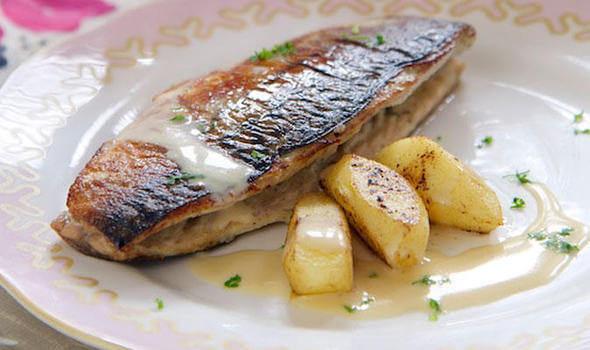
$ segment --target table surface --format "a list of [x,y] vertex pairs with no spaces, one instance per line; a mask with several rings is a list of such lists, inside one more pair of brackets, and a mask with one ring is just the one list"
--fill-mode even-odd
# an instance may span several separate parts
[[[41,48],[49,45],[53,42],[100,25],[118,12],[142,5],[153,0],[79,0],[65,4],[51,0],[14,0],[10,1],[0,1],[0,85],[4,82],[11,72],[21,63]],[[22,307],[4,290],[0,287],[0,349],[89,349],[91,348],[60,333],[37,319]],[[68,16],[61,16],[62,11],[66,12]]]
[[54,330],[53,328],[49,327],[29,313],[21,306],[4,290],[0,289],[0,349],[8,349],[12,348],[19,349],[79,349],[91,349],[91,348]]

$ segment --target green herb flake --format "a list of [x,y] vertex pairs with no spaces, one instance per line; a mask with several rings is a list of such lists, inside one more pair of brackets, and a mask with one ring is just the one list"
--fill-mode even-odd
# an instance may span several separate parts
[[584,117],[584,111],[580,111],[580,112],[574,115],[574,119],[573,122],[576,123],[581,123],[583,121]]
[[384,39],[383,35],[379,34],[377,34],[376,37],[376,46],[384,44],[386,41]]
[[574,131],[574,135],[578,135],[583,134],[587,135],[590,134],[590,129],[586,128],[588,129],[575,129]]
[[240,275],[236,274],[228,279],[224,282],[224,286],[228,288],[235,288],[239,287],[240,283],[241,283],[242,279]]
[[573,230],[572,228],[569,227],[562,229],[562,231],[550,235],[543,231],[532,233],[527,234],[529,239],[533,239],[539,241],[543,241],[541,244],[546,248],[556,253],[565,254],[570,254],[579,251],[579,246],[570,243],[562,239],[563,236],[568,236]]
[[210,132],[215,129],[217,125],[216,122],[217,121],[211,121],[208,125],[207,121],[202,120],[197,123],[197,127],[202,134],[205,134]]
[[368,277],[368,278],[373,279],[377,278],[378,276],[379,275],[375,272],[373,272],[369,274]]
[[477,146],[477,148],[481,148],[480,149],[486,146],[490,146],[493,142],[493,137],[489,136],[487,136],[483,138]]
[[185,180],[200,179],[204,179],[205,177],[204,175],[200,174],[193,174],[183,173],[180,175],[173,175],[168,177],[168,184],[170,185],[174,185],[179,183],[180,181]]
[[515,179],[521,184],[530,183],[532,182],[528,177],[530,170],[526,170],[528,171],[518,172],[514,173],[516,174],[511,174],[503,176],[506,178],[511,177],[517,178]]
[[176,114],[176,115],[168,120],[172,121],[184,121],[186,118],[184,114]]
[[431,285],[436,284],[436,281],[432,279],[430,275],[425,275],[420,279],[412,282],[412,285],[418,284],[422,284],[426,286],[430,286]]
[[270,50],[264,48],[259,52],[255,52],[255,54],[250,57],[250,61],[254,62],[258,61],[262,61],[271,59],[279,55],[284,56],[296,53],[296,50],[292,42],[288,41],[280,45],[276,45]]
[[540,232],[528,233],[527,232],[527,237],[534,240],[541,241],[547,239],[548,235],[544,232],[546,231],[538,231]]
[[438,315],[442,313],[442,310],[440,304],[437,300],[429,298],[428,300],[428,304],[430,308],[432,311],[430,315],[429,316],[429,320],[432,321],[437,321],[438,319]]
[[[370,42],[372,41],[371,37],[367,36],[358,35],[360,31],[360,27],[353,26],[353,27],[350,34],[348,33],[344,33],[341,37],[345,40],[356,41],[361,41]],[[375,37],[375,41],[373,45],[374,46],[378,46],[383,44],[387,42],[386,41],[383,36],[382,34],[376,34]]]
[[524,208],[526,203],[525,202],[522,198],[516,197],[514,197],[512,203],[513,203],[511,207],[509,208],[516,209],[520,209]]
[[442,140],[442,136],[438,136],[437,138],[436,136],[436,142],[440,143]]
[[356,306],[344,305],[343,306],[344,308],[347,312],[352,314],[353,313],[357,311]]
[[162,310],[164,306],[164,304],[162,300],[163,299],[157,298],[156,297],[155,301],[157,309],[158,310]]
[[256,150],[252,150],[251,155],[254,159],[261,159],[265,157],[265,155],[261,153]]
[[560,239],[556,236],[553,236],[543,243],[543,245],[550,250],[556,253],[567,254],[573,253],[579,251],[579,247],[568,242]]
[[568,236],[573,232],[573,228],[569,227],[564,227],[558,234],[558,235],[563,236]]
[[360,25],[356,24],[352,26],[351,31],[352,34],[359,34],[360,30]]
[[421,284],[428,286],[432,285],[437,284],[441,285],[446,283],[450,283],[450,279],[446,277],[442,278],[435,279],[430,275],[425,275],[420,279],[412,282],[412,285]]
[[344,309],[349,313],[354,313],[358,311],[366,310],[368,308],[368,304],[369,304],[375,301],[375,297],[366,294],[358,305],[343,305]]
[[451,278],[445,277],[438,281],[439,284],[449,283],[451,282],[450,279]]

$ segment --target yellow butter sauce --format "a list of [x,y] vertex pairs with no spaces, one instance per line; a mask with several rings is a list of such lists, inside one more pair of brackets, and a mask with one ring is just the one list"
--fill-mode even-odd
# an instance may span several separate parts
[[[355,288],[351,292],[304,296],[293,296],[281,265],[282,250],[268,251],[249,250],[218,256],[198,255],[190,261],[192,270],[198,277],[222,288],[224,279],[237,273],[243,278],[236,292],[289,299],[291,304],[310,309],[333,313],[354,318],[378,318],[389,317],[412,311],[430,312],[427,299],[437,299],[445,312],[477,305],[486,304],[548,283],[562,272],[575,255],[558,253],[548,249],[539,241],[528,238],[527,233],[545,231],[549,233],[558,232],[567,227],[574,230],[562,239],[581,248],[585,246],[590,232],[589,227],[566,216],[552,193],[543,184],[533,183],[524,185],[537,201],[537,219],[520,235],[501,242],[471,249],[454,256],[445,255],[435,248],[449,239],[448,228],[433,226],[426,259],[421,265],[405,270],[390,269],[361,242],[355,238],[353,243],[354,259]],[[435,283],[429,285],[416,282],[426,275]],[[344,305],[357,306],[358,310],[349,314]]]

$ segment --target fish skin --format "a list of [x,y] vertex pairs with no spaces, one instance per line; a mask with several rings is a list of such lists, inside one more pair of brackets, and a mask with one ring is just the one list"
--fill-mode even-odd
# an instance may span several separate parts
[[[182,172],[178,165],[166,157],[166,148],[151,144],[119,139],[106,142],[78,175],[68,193],[67,205],[71,218],[79,223],[89,232],[106,236],[116,249],[122,250],[158,231],[190,217],[221,209],[285,180],[320,157],[328,146],[346,141],[352,130],[368,120],[379,109],[384,107],[388,96],[396,93],[384,89],[394,78],[408,68],[426,70],[451,52],[460,37],[467,41],[475,35],[473,28],[462,23],[412,17],[392,17],[361,26],[361,34],[373,39],[378,34],[382,34],[387,42],[377,46],[370,42],[343,39],[343,34],[349,32],[349,26],[329,28],[305,35],[292,41],[297,53],[263,61],[246,60],[228,71],[217,71],[194,81],[178,100],[194,117],[194,123],[215,121],[216,127],[201,138],[210,146],[255,169],[246,192],[213,199],[209,190],[182,180],[172,186],[168,182],[170,176],[180,176]],[[52,226],[59,233],[61,225],[55,222]],[[253,150],[265,156],[253,157]],[[411,88],[412,83],[405,83],[402,88]],[[213,101],[216,108],[210,108]]]
[[[316,142],[356,116],[372,101],[372,97],[407,66],[424,60],[435,51],[440,50],[456,37],[458,32],[466,28],[465,24],[409,17],[397,17],[375,25],[362,26],[359,34],[369,40],[346,40],[344,34],[350,35],[350,27],[328,28],[291,41],[298,52],[276,59],[254,62],[247,60],[237,67],[227,72],[217,72],[202,80],[186,94],[181,97],[181,104],[193,114],[200,116],[192,122],[198,123],[215,121],[217,126],[205,139],[209,144],[254,167],[258,173],[252,176],[252,181],[272,168],[285,155],[294,150]],[[212,99],[221,100],[224,107],[215,115],[206,109]],[[376,45],[376,38],[378,34],[387,39],[382,45]],[[256,74],[254,67],[263,67],[269,71],[264,74]],[[252,157],[253,151],[263,154],[264,158]],[[231,91],[244,91],[229,97],[225,97]]]

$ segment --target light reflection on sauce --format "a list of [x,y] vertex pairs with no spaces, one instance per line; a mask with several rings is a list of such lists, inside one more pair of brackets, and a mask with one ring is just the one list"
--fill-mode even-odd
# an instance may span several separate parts
[[[571,227],[573,231],[562,239],[581,248],[587,243],[589,227],[566,216],[550,191],[543,184],[533,183],[524,186],[536,198],[538,209],[537,219],[525,230],[523,235],[508,239],[504,242],[471,249],[454,256],[448,256],[430,247],[445,244],[445,238],[436,227],[432,227],[431,240],[426,260],[422,265],[406,270],[391,270],[361,242],[353,238],[355,289],[349,293],[306,296],[293,296],[281,266],[282,250],[270,251],[243,251],[221,256],[198,255],[190,262],[192,270],[199,278],[220,286],[227,277],[237,273],[242,276],[242,283],[235,291],[254,295],[281,297],[290,300],[291,304],[314,310],[320,310],[354,318],[376,318],[389,317],[412,311],[429,312],[427,298],[438,299],[445,312],[477,305],[486,304],[548,283],[564,270],[576,254],[561,254],[548,250],[539,242],[528,238],[527,233],[542,231],[559,232],[565,227]],[[411,283],[430,274],[434,280],[449,278],[450,283],[437,283],[429,286]],[[349,314],[342,305],[360,305],[366,296],[375,297],[371,303],[362,305],[362,310]]]

